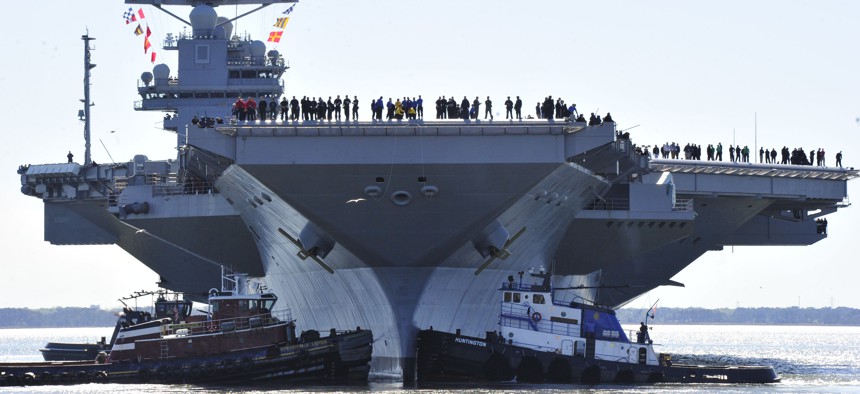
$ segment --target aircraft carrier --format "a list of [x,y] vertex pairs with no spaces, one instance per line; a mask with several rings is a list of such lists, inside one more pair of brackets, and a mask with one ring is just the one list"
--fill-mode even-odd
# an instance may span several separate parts
[[[616,308],[658,286],[679,285],[670,278],[706,252],[730,245],[809,245],[827,237],[814,220],[847,206],[847,181],[859,175],[852,169],[769,164],[658,160],[637,153],[632,140],[618,134],[613,122],[595,125],[565,120],[492,121],[234,121],[230,112],[236,97],[282,97],[286,64],[281,53],[266,50],[265,43],[232,33],[232,20],[217,15],[218,5],[292,3],[285,0],[228,0],[203,3],[191,0],[126,0],[127,4],[151,4],[185,22],[170,6],[190,6],[190,32],[169,37],[162,49],[178,51],[177,70],[160,63],[140,76],[135,110],[165,112],[163,128],[177,133],[178,157],[155,161],[142,154],[123,164],[93,164],[88,151],[84,162],[20,166],[21,192],[44,201],[46,241],[56,245],[116,244],[160,275],[161,286],[201,297],[220,282],[220,264],[255,277],[286,301],[305,328],[371,328],[375,335],[373,370],[376,375],[413,379],[416,331],[430,327],[477,336],[497,327],[495,289],[510,273],[543,266],[553,270],[558,282],[583,286],[583,297]],[[85,90],[90,70],[89,37],[85,37]]]

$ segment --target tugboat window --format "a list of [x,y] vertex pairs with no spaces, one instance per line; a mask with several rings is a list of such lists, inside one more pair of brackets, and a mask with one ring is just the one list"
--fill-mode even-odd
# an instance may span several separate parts
[[543,295],[539,294],[534,294],[533,299],[533,303],[536,304],[545,304],[545,300]]
[[505,292],[504,295],[504,302],[510,303],[512,298],[512,296],[510,292]]
[[521,302],[520,295],[520,293],[513,293],[513,301],[514,303],[518,303]]

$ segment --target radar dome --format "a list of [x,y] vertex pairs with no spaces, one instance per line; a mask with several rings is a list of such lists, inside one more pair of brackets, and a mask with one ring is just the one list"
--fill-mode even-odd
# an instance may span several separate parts
[[153,74],[149,72],[143,72],[140,78],[145,85],[149,86],[153,79]]
[[217,13],[212,6],[201,4],[194,7],[190,13],[189,17],[192,27],[193,34],[195,37],[202,36],[210,36],[213,34],[217,19]]
[[264,57],[266,50],[265,44],[261,41],[257,40],[258,41],[254,41],[250,44],[251,56],[253,58],[260,58]]
[[250,45],[250,55],[253,63],[257,65],[263,65],[265,62],[265,56],[266,48],[265,44],[261,41],[253,41]]
[[226,39],[226,32],[223,26],[216,26],[214,30],[214,34],[213,35],[215,39]]
[[153,72],[156,86],[157,85],[167,84],[170,73],[170,69],[167,65],[162,63],[157,65],[153,67]]
[[233,30],[233,26],[232,22],[230,22],[228,18],[224,17],[218,17],[217,20],[216,24],[219,25],[224,28],[226,35],[226,39],[231,39]]

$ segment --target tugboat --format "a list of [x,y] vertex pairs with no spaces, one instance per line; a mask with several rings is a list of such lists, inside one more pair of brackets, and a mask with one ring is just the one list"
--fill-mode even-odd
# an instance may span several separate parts
[[174,324],[186,320],[190,317],[192,310],[192,301],[179,299],[179,294],[175,292],[173,300],[168,298],[169,293],[165,291],[152,292],[148,291],[139,291],[127,297],[118,299],[124,306],[115,327],[109,343],[104,336],[96,343],[80,343],[48,342],[40,351],[45,361],[65,361],[94,360],[100,352],[109,353],[115,339],[121,328],[153,319],[149,312],[133,310],[123,301],[150,295],[158,295],[154,305],[155,319],[168,318],[175,318]]
[[[289,310],[273,311],[278,298],[258,285],[250,292],[251,284],[243,274],[224,275],[221,290],[211,289],[209,295],[209,316],[190,316],[190,308],[181,312],[176,304],[171,316],[137,320],[123,320],[109,353],[100,353],[95,360],[81,361],[25,363],[0,363],[0,385],[66,384],[96,382],[127,383],[212,383],[237,384],[273,379],[336,381],[367,381],[373,338],[370,330],[338,331],[331,329],[328,336],[323,337],[316,330],[308,330],[297,336],[295,323]],[[133,312],[125,317],[136,316],[139,312]]]
[[541,382],[597,384],[604,383],[650,383],[663,382],[686,383],[775,383],[781,380],[771,366],[698,366],[672,364],[670,354],[656,353],[646,325],[642,323],[636,342],[629,341],[613,310],[588,304],[579,296],[570,302],[562,302],[562,293],[577,288],[553,289],[551,275],[542,269],[537,273],[529,272],[533,284],[523,284],[521,271],[519,283],[515,283],[513,275],[500,287],[500,332],[487,332],[485,339],[461,335],[459,329],[455,334],[431,330],[421,330],[418,337],[417,377],[421,382],[481,379],[495,381]]

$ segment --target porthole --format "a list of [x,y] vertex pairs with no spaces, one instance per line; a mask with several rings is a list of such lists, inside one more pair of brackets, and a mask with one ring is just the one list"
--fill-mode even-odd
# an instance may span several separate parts
[[421,188],[421,193],[426,197],[433,197],[438,194],[439,191],[437,187],[428,185]]
[[411,194],[405,191],[396,191],[391,196],[391,201],[395,204],[400,206],[404,206],[410,204],[412,198]]
[[374,198],[381,196],[382,192],[382,188],[374,185],[375,186],[369,186],[364,189],[364,193],[368,196]]

